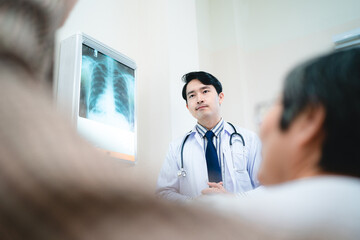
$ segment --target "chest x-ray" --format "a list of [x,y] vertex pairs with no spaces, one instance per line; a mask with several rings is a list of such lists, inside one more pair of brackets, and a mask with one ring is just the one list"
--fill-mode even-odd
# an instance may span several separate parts
[[97,40],[83,33],[78,33],[61,41],[59,67],[59,73],[57,87],[57,102],[60,110],[70,117],[76,128],[79,135],[100,151],[113,158],[132,162],[136,162],[136,137],[137,133],[136,120],[136,65],[135,61]]
[[134,70],[99,52],[83,44],[82,68],[81,78],[80,99],[79,116],[85,118],[123,129],[123,130],[134,131]]

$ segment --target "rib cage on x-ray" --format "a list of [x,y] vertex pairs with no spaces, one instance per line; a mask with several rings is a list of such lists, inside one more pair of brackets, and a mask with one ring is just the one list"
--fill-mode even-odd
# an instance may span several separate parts
[[132,105],[130,102],[132,101],[133,97],[128,88],[129,86],[134,87],[131,83],[131,79],[129,79],[129,75],[120,73],[118,69],[114,69],[113,87],[114,89],[114,96],[116,111],[120,113],[123,113],[127,118],[129,122],[133,123],[134,121],[134,110]]
[[100,113],[102,111],[101,110],[97,104],[99,97],[100,97],[104,94],[106,86],[106,76],[105,72],[107,67],[103,64],[94,64],[94,68],[92,72],[90,82],[91,82],[90,87],[90,94],[88,99],[89,101],[88,108],[88,112]]
[[86,107],[86,111],[80,111],[80,115],[86,113],[86,118],[112,125],[133,131],[134,125],[134,77],[128,73],[129,71],[123,66],[109,57],[100,53],[94,52],[94,56],[83,56],[82,81],[81,91],[83,95],[82,101],[82,105]]

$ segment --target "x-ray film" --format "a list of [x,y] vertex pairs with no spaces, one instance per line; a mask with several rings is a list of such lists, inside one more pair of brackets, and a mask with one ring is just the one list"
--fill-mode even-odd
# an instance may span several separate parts
[[[126,160],[134,161],[135,149],[134,150],[135,116],[135,81],[134,70],[126,66],[112,58],[84,44],[82,45],[82,58],[81,77],[80,92],[79,113],[78,124],[80,133],[86,136],[87,139],[93,139],[97,144],[100,149],[103,143],[109,150],[121,155],[117,156]],[[93,131],[87,131],[90,129],[99,129],[97,133]]]

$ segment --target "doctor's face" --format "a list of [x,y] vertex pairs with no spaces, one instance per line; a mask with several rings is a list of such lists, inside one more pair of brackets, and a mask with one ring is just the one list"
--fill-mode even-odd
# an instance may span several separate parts
[[199,79],[194,79],[189,82],[186,89],[187,107],[190,112],[198,121],[200,124],[203,120],[212,119],[216,119],[216,120],[220,118],[220,106],[223,100],[224,94],[221,92],[219,95],[213,85],[205,85],[198,80]]

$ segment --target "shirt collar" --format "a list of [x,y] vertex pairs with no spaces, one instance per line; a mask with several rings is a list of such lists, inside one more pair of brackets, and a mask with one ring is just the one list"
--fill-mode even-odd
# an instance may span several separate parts
[[[221,119],[217,125],[213,128],[211,130],[217,138],[221,132],[224,128],[224,121],[222,117]],[[208,130],[203,126],[198,123],[197,123],[195,128],[199,135],[203,138]]]

